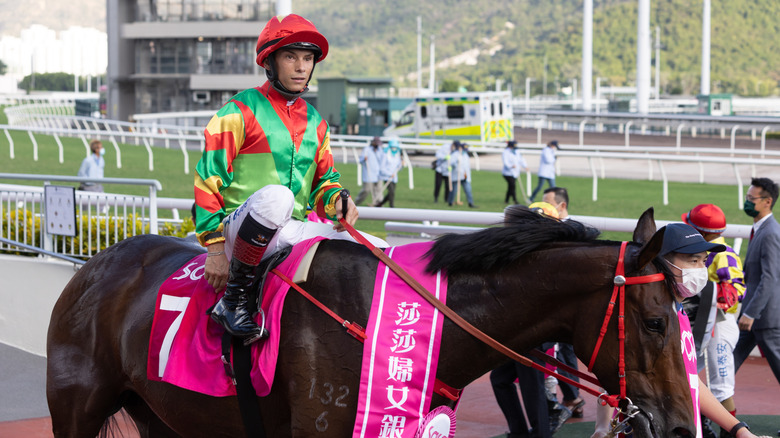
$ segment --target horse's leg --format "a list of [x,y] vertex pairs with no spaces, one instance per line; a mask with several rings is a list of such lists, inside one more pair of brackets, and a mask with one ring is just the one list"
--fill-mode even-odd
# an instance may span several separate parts
[[108,375],[94,364],[91,357],[72,347],[61,346],[56,349],[50,349],[47,364],[47,396],[54,437],[95,437],[100,431],[106,420],[120,408],[121,382],[116,378]]
[[180,438],[181,436],[174,431],[163,422],[151,409],[144,401],[141,397],[132,392],[127,398],[123,404],[124,408],[129,414],[133,420],[137,428],[141,438],[164,437]]

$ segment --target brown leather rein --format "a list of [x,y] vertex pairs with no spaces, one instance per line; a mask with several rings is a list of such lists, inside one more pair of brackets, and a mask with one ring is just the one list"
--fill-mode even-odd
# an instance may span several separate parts
[[[353,238],[366,247],[382,262],[401,278],[423,298],[462,329],[493,349],[524,365],[553,376],[557,379],[575,386],[597,397],[603,404],[618,408],[619,401],[626,398],[625,351],[625,327],[624,323],[625,299],[625,286],[659,281],[663,281],[665,277],[663,273],[632,277],[625,277],[624,254],[628,242],[622,242],[615,275],[613,292],[588,368],[591,372],[603,340],[617,300],[619,300],[618,328],[619,352],[618,374],[620,385],[620,395],[609,395],[550,370],[515,352],[472,325],[426,290],[422,285],[382,251],[366,239],[342,218],[338,221],[343,225]],[[272,272],[344,326],[351,335],[363,343],[366,336],[363,328],[340,317],[325,306],[275,268]],[[539,359],[595,385],[601,385],[595,377],[568,366],[554,358],[538,350],[532,350],[530,354]],[[445,384],[437,379],[435,392],[452,400],[458,400],[460,391]]]

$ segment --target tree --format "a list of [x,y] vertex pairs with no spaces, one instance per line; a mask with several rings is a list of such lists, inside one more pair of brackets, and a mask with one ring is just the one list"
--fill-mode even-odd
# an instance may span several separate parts
[[0,61],[0,75],[4,75],[7,71],[7,66],[1,59]]
[[459,81],[458,80],[450,79],[444,79],[441,84],[440,87],[440,91],[443,92],[455,92],[459,91],[460,85]]
[[[74,87],[74,75],[65,73],[43,73],[39,74],[35,74],[34,81],[33,80],[32,75],[25,76],[19,84],[19,88],[28,90],[61,91],[73,91]],[[34,85],[31,87],[31,83]]]

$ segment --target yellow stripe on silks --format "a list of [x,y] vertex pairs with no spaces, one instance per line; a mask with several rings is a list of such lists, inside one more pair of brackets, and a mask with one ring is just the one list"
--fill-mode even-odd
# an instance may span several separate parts
[[317,151],[316,161],[319,162],[326,153],[331,154],[330,140],[329,133],[327,133],[323,141],[322,145]]
[[215,135],[227,132],[231,132],[233,134],[234,142],[236,149],[233,155],[237,155],[239,150],[244,141],[244,127],[243,118],[240,113],[232,113],[221,117],[217,115],[213,116],[206,127],[206,131],[211,135]]
[[[327,215],[335,218],[337,211],[336,206],[336,202],[339,197],[339,192],[335,193],[337,194],[332,195],[330,201],[324,204],[324,210]],[[319,199],[316,201],[319,202]]]
[[223,186],[223,181],[220,177],[215,175],[210,177],[205,181],[199,176],[201,175],[196,174],[194,183],[196,188],[208,193],[219,193],[219,189]]

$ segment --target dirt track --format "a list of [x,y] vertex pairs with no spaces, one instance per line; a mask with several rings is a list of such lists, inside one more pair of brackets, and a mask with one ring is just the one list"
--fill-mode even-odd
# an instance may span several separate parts
[[[575,131],[542,130],[542,143],[557,139],[563,151],[559,156],[558,164],[561,175],[568,176],[591,177],[592,173],[588,159],[576,157],[565,157],[565,150],[575,150],[579,142],[579,133]],[[622,159],[598,159],[596,163],[600,177],[602,165],[605,178],[632,179],[661,179],[661,172],[656,162],[643,159],[632,160]],[[663,164],[665,173],[670,181],[687,182],[699,182],[700,167],[694,163],[667,162]],[[702,165],[703,182],[714,184],[735,184],[734,167],[730,164],[708,164]],[[682,147],[729,149],[730,145],[730,138],[723,139],[718,136],[700,135],[695,138],[683,136],[681,140]],[[737,165],[742,184],[748,184],[752,176],[766,176],[776,180],[780,179],[780,166],[763,166],[759,165]],[[676,135],[643,135],[631,133],[630,138],[630,146],[657,146],[676,147]],[[623,146],[625,142],[625,134],[586,132],[584,136],[584,144],[591,145]],[[501,157],[497,155],[480,155],[479,165],[482,170],[501,171]],[[536,144],[538,132],[534,129],[525,129],[515,128],[515,140],[522,144]],[[753,149],[758,154],[760,150],[760,137],[753,141],[749,136],[737,137],[735,144],[737,149]],[[527,153],[523,155],[533,176],[538,167],[539,153]],[[409,156],[416,167],[429,168],[431,159],[429,155]],[[766,141],[766,150],[780,151],[780,140],[770,140]],[[472,168],[477,167],[472,159]],[[630,152],[630,147],[625,152]]]

